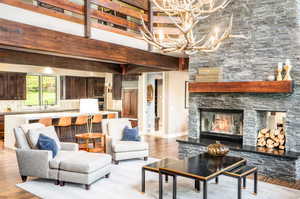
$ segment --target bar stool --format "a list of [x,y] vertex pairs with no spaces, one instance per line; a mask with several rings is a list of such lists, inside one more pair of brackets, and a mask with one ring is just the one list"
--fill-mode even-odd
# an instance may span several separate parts
[[107,115],[107,119],[112,119],[116,118],[116,114],[115,113],[111,113]]
[[55,125],[58,136],[61,140],[66,142],[71,141],[73,142],[75,137],[74,132],[73,134],[71,126],[72,124],[72,118],[70,117],[60,117],[57,125]]
[[82,116],[78,116],[76,119],[74,126],[75,136],[76,134],[87,133],[88,130],[86,124],[87,126],[88,119],[88,115],[80,115]]
[[41,118],[38,122],[45,125],[46,127],[51,126],[52,126],[52,118]]
[[102,114],[96,114],[98,115],[94,115],[92,121],[93,129],[92,127],[92,132],[96,132],[98,133],[102,132],[101,125],[102,120],[103,118]]

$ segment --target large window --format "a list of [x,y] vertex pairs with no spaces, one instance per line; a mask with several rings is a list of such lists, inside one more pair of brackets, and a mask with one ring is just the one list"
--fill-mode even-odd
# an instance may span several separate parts
[[57,105],[57,77],[53,76],[32,75],[28,75],[27,77],[26,90],[27,98],[25,102],[25,105],[30,106],[53,105]]

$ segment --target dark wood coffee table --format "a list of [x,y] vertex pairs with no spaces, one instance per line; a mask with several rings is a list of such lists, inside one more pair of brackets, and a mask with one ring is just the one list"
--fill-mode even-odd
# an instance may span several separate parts
[[163,181],[162,179],[163,175],[168,175],[173,176],[173,199],[176,199],[177,191],[177,182],[176,177],[179,176],[190,178],[195,180],[195,182],[199,181],[203,181],[203,199],[207,199],[207,182],[212,179],[216,179],[216,182],[218,182],[218,176],[224,172],[229,170],[233,168],[246,163],[246,160],[242,158],[236,157],[227,156],[223,157],[213,157],[205,153],[194,157],[188,158],[181,160],[173,160],[172,163],[164,165],[160,165],[159,172],[159,199],[163,199]]
[[[167,158],[144,166],[142,168],[142,193],[146,192],[145,191],[145,185],[146,187],[145,180],[145,172],[147,171],[157,173],[159,173],[159,169],[161,168],[165,168],[172,164],[176,164],[177,162],[178,161],[173,159]],[[195,189],[198,191],[200,191],[200,184],[198,180],[195,180]],[[169,176],[173,177],[173,180],[175,177],[175,175],[170,175],[166,174],[165,177],[165,181],[168,182],[168,178]],[[174,182],[174,180],[172,181]]]

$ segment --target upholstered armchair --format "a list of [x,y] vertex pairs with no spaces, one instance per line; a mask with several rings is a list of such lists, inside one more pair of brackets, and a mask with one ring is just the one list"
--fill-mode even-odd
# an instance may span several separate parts
[[125,160],[139,158],[144,158],[145,162],[148,158],[149,154],[149,147],[148,143],[142,141],[138,142],[134,141],[122,141],[123,131],[126,126],[130,127],[131,129],[131,124],[129,120],[126,118],[120,118],[116,119],[112,119],[102,120],[102,130],[106,135],[106,152],[112,155],[112,158],[115,164],[118,164],[120,160]]
[[[55,159],[59,159],[63,156],[67,157],[74,156],[78,153],[71,153],[74,152],[78,152],[78,144],[74,143],[61,143],[61,150],[57,157],[54,159],[52,157],[52,152],[44,150],[32,149],[31,148],[27,140],[24,130],[20,128],[15,128],[14,133],[16,141],[16,154],[18,163],[19,171],[23,181],[27,181],[26,180],[28,176],[35,177],[57,180],[58,178],[58,170],[59,169],[55,168]],[[49,166],[51,163],[53,167]]]

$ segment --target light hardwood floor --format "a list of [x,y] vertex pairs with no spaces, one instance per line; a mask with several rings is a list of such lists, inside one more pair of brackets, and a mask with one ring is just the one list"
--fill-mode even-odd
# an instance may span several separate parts
[[[21,181],[18,171],[16,157],[15,152],[11,150],[3,149],[3,143],[4,142],[0,141],[0,199],[34,199],[39,198],[23,190],[16,187],[15,184],[20,183]],[[165,139],[148,136],[144,137],[150,145],[150,156],[161,159],[167,157],[176,158],[178,153],[178,145],[175,138],[173,139]],[[291,183],[277,180],[278,179],[272,179],[261,176],[259,176],[259,180],[288,187],[300,190],[300,182],[295,183]]]

